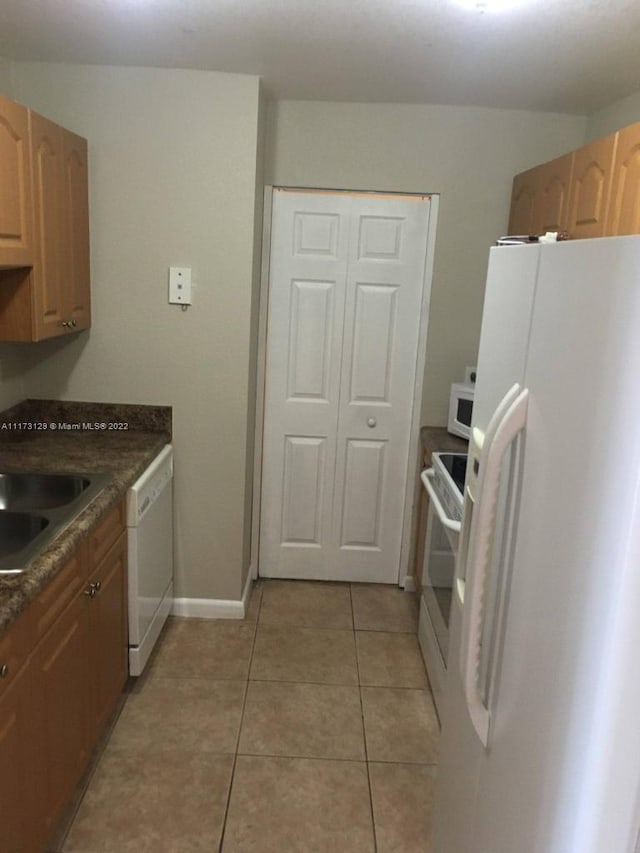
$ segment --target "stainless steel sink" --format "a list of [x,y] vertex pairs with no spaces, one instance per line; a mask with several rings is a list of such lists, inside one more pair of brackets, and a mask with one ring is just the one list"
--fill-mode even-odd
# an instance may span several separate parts
[[111,475],[78,473],[52,474],[33,472],[0,472],[0,583],[3,577],[18,575],[28,570],[29,564],[38,557],[69,524],[84,510],[109,482]]
[[66,505],[78,497],[90,484],[90,480],[86,477],[74,475],[17,473],[0,473],[0,510],[29,511],[53,508]]
[[49,524],[49,520],[43,516],[25,512],[4,511],[0,513],[0,557],[5,557],[21,550],[30,544]]

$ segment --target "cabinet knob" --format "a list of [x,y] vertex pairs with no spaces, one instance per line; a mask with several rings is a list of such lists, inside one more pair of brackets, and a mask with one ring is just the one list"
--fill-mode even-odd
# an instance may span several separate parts
[[9,674],[9,668],[7,664],[2,664],[0,667],[0,678],[7,678]]
[[91,598],[95,598],[97,591],[94,584],[90,584],[88,588],[84,591],[84,595],[89,597]]
[[377,421],[375,418],[371,417],[367,419],[367,425],[369,428],[373,428],[377,425]]
[[75,319],[71,319],[73,320],[70,320],[68,325],[69,325],[74,328],[77,327],[77,322]]
[[69,326],[69,322],[64,320],[60,322],[62,327],[67,327]]
[[96,592],[99,592],[101,589],[101,580],[100,582],[99,580],[94,583],[91,585],[95,588]]

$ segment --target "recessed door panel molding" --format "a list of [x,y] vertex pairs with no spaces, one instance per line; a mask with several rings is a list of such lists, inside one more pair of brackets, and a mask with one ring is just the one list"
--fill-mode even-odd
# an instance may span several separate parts
[[580,179],[576,181],[576,191],[574,217],[576,225],[581,226],[595,224],[602,215],[603,192],[605,179],[605,173],[596,162],[590,162]]
[[428,198],[274,190],[272,203],[260,524],[259,571],[261,576],[398,583],[418,342],[425,272],[430,203]]
[[33,183],[37,261],[33,270],[36,314],[39,337],[62,332],[61,322],[65,319],[62,275],[69,272],[63,252],[65,241],[65,232],[62,218],[63,144],[62,128],[47,119],[32,113],[30,119],[31,132]]
[[401,255],[402,238],[404,218],[396,217],[372,216],[361,216],[359,223],[358,248],[358,259],[373,260],[398,261]]
[[328,403],[329,385],[329,376],[332,354],[331,345],[333,337],[335,282],[302,280],[294,280],[291,284],[290,310],[291,314],[289,325],[290,335],[289,346],[287,399],[304,399],[311,401]]
[[617,134],[596,141],[574,152],[574,167],[571,192],[569,232],[572,238],[588,238],[604,236],[610,196],[611,180],[616,147]]
[[349,398],[352,403],[384,404],[389,405],[393,358],[397,321],[397,285],[386,285],[358,283],[356,289],[354,320],[352,365]]
[[297,211],[294,216],[294,255],[308,256],[315,255],[336,259],[338,255],[338,251],[340,220],[340,213],[326,213]]
[[0,265],[15,266],[27,266],[33,263],[31,195],[31,171],[29,147],[28,112],[26,108],[0,95],[0,195],[2,200],[0,206]]
[[3,175],[6,170],[6,175],[4,188],[6,197],[0,209],[0,241],[5,242],[20,242],[25,228],[25,210],[21,200],[22,190],[24,182],[24,150],[19,137],[5,118],[0,115],[0,161],[3,165]]
[[325,455],[326,439],[322,437],[309,437],[287,436],[285,440],[283,482],[282,528],[281,540],[283,545],[300,545],[319,548],[321,544],[321,530],[323,495],[325,476]]
[[606,235],[628,235],[640,233],[640,124],[634,124],[619,131],[617,144],[615,164],[613,170],[611,199],[606,230]]
[[356,440],[348,441],[346,451],[346,467],[342,499],[341,548],[352,548],[380,550],[382,501],[385,471],[385,457],[386,441]]

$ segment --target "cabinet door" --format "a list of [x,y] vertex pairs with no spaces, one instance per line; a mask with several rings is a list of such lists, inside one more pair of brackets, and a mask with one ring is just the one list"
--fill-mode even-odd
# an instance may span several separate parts
[[35,724],[33,738],[38,757],[37,772],[31,782],[36,796],[42,847],[46,844],[63,812],[86,765],[88,754],[87,722],[88,688],[88,630],[89,598],[81,594],[74,599],[40,643],[33,657],[34,703]]
[[534,234],[534,218],[536,198],[538,187],[539,167],[514,176],[508,228],[508,233],[514,235],[529,235]]
[[604,236],[610,192],[613,165],[617,135],[615,134],[588,144],[574,153],[574,166],[571,190],[569,224],[568,231],[572,239],[600,237]]
[[31,169],[29,153],[28,110],[22,106],[0,96],[0,200],[0,266],[30,266],[33,262],[31,188]]
[[636,123],[619,131],[612,179],[611,196],[607,218],[606,235],[613,236],[640,234],[640,123]]
[[96,595],[90,599],[91,626],[90,649],[91,671],[90,675],[93,693],[90,729],[91,745],[96,741],[115,708],[128,674],[128,621],[126,591],[126,562],[127,558],[126,533],[123,533],[94,572],[90,580]]
[[0,701],[0,849],[5,853],[35,853],[39,848],[37,833],[34,828],[37,819],[32,806],[32,781],[37,770],[34,763],[35,755],[32,747],[31,728],[32,705],[29,694],[30,673],[26,667]]
[[533,231],[532,233],[540,235],[550,231],[566,231],[568,226],[569,198],[573,165],[573,152],[544,164],[537,170],[536,181],[536,198]]
[[67,319],[71,324],[72,330],[89,329],[91,320],[90,303],[90,276],[87,143],[85,139],[65,130],[63,134],[64,148],[63,202],[65,213],[65,238],[66,256],[65,260],[67,296]]
[[62,129],[52,122],[34,113],[30,113],[30,119],[36,252],[32,277],[34,315],[33,320],[35,341],[66,333],[67,327],[62,324],[65,320],[64,287],[66,287],[63,251],[63,226],[61,189],[63,169],[63,144]]

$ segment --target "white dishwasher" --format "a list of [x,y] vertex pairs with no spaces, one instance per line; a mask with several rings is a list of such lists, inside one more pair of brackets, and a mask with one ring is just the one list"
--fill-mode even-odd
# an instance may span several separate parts
[[127,498],[129,618],[129,671],[131,676],[140,676],[172,606],[173,598],[173,509],[172,502],[173,452],[171,444],[166,446],[128,491]]

